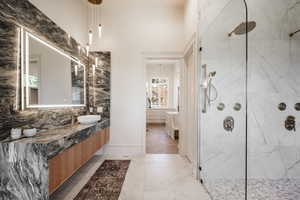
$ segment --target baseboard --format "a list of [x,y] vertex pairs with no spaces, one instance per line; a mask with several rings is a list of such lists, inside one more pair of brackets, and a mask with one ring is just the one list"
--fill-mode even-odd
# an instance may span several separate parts
[[104,155],[106,151],[107,145],[107,144],[103,146],[100,150],[95,153],[95,155]]
[[143,145],[118,145],[108,144],[110,145],[106,145],[105,150],[105,154],[108,155],[128,156],[137,155],[144,155],[145,153],[145,149]]

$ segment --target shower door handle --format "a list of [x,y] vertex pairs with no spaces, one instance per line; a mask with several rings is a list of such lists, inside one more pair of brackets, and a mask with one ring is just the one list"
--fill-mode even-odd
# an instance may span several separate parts
[[207,65],[205,64],[203,65],[202,66],[202,71],[203,77],[202,75],[203,79],[204,79],[202,84],[201,85],[201,86],[203,90],[204,97],[203,98],[203,106],[202,113],[206,113],[207,111],[207,89],[208,91],[206,83],[207,75]]

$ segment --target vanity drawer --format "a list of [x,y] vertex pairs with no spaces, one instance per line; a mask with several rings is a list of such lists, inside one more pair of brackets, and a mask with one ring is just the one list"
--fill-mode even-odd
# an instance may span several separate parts
[[51,159],[48,161],[49,171],[49,194],[51,194],[61,185],[69,178],[95,154],[99,150],[108,142],[109,138],[109,128],[106,128],[91,136],[85,140],[80,143],[75,145]]

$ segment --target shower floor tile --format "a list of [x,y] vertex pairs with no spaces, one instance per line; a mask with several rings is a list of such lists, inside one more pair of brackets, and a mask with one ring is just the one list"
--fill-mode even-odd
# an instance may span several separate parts
[[[248,179],[248,200],[300,200],[300,179]],[[213,200],[240,200],[245,198],[245,180],[239,179],[240,180],[220,179],[212,181],[205,184]]]

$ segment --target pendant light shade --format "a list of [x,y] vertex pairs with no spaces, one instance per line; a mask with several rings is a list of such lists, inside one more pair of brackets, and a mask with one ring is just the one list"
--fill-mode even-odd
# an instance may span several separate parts
[[91,45],[93,40],[93,34],[91,30],[89,32],[89,45]]
[[86,55],[89,56],[90,47],[88,43],[86,46]]
[[98,29],[98,35],[100,39],[102,36],[102,26],[103,25],[99,24]]
[[75,76],[79,75],[78,74],[78,65],[75,65],[74,69],[75,68],[74,72],[75,70]]
[[98,57],[95,58],[95,64],[97,68],[98,65]]

